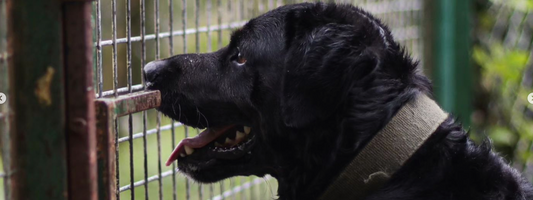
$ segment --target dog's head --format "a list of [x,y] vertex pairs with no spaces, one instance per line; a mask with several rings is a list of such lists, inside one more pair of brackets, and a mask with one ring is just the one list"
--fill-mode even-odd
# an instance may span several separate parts
[[[160,90],[162,95],[162,104],[159,109],[164,114],[187,125],[206,129],[198,137],[183,140],[173,153],[168,162],[178,161],[179,169],[200,182],[212,182],[236,175],[268,175],[281,176],[299,165],[310,169],[318,163],[323,163],[324,168],[333,163],[344,142],[353,143],[357,136],[378,129],[374,117],[365,116],[363,112],[382,112],[367,104],[390,100],[408,85],[403,80],[409,80],[415,65],[407,58],[393,40],[389,30],[369,14],[353,6],[316,3],[306,3],[281,7],[249,21],[245,26],[233,33],[229,45],[213,53],[179,55],[147,64],[144,69],[147,89]],[[353,130],[356,136],[343,136],[342,130]],[[360,129],[346,128],[351,123],[361,123]],[[390,85],[392,89],[373,87],[377,84]],[[378,97],[377,93],[387,93]]]

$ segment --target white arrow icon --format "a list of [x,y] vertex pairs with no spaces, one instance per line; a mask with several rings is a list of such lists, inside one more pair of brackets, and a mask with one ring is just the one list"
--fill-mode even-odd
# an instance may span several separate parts
[[7,96],[3,93],[0,92],[0,105],[5,103],[7,100]]

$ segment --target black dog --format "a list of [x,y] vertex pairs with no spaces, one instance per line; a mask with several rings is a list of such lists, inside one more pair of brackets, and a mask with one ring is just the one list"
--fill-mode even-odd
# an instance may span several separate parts
[[[431,95],[431,82],[419,72],[417,66],[394,40],[388,28],[365,11],[349,5],[303,3],[281,7],[249,21],[244,27],[234,32],[229,45],[213,53],[180,55],[150,63],[144,67],[148,89],[161,90],[162,104],[159,111],[187,125],[207,129],[196,137],[183,140],[170,157],[169,164],[177,159],[180,170],[197,181],[208,183],[239,175],[271,175],[279,181],[279,199],[317,199],[371,139],[391,120],[403,105],[420,95]],[[479,146],[468,139],[467,134],[452,117],[448,117],[410,159],[378,190],[365,197],[372,200],[391,199],[503,199],[514,200],[533,199],[533,188],[518,172],[507,165],[487,144]]]

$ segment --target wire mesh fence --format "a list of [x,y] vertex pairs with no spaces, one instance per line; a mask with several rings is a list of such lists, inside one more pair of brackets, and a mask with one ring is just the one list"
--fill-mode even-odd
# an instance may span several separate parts
[[[288,3],[298,3],[307,1],[258,0],[248,1],[226,0],[145,0],[134,1],[128,0],[96,0],[94,6],[95,32],[95,86],[98,97],[118,96],[143,90],[142,66],[149,61],[183,53],[199,53],[213,51],[229,43],[230,34],[235,29],[245,24],[248,19]],[[175,164],[169,167],[162,166],[163,160],[170,154],[177,141],[200,132],[162,116],[154,110],[150,110],[118,118],[116,125],[116,139],[117,199],[275,199],[276,183],[271,177],[237,177],[214,184],[200,185],[179,174]],[[336,1],[340,3],[350,3],[367,9],[390,26],[396,39],[408,48],[415,58],[421,59],[422,49],[421,21],[422,17],[422,0],[357,0],[353,1]]]

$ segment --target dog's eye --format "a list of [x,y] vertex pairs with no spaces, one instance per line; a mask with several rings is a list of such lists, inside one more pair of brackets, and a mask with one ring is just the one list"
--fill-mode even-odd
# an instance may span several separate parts
[[232,60],[238,64],[239,65],[244,65],[246,63],[247,59],[245,58],[244,57],[240,52],[240,50],[241,49],[237,48],[237,54],[232,57]]
[[236,62],[239,64],[241,64],[241,65],[246,63],[247,59],[246,61],[246,57],[245,59],[240,52],[239,52],[237,56]]

